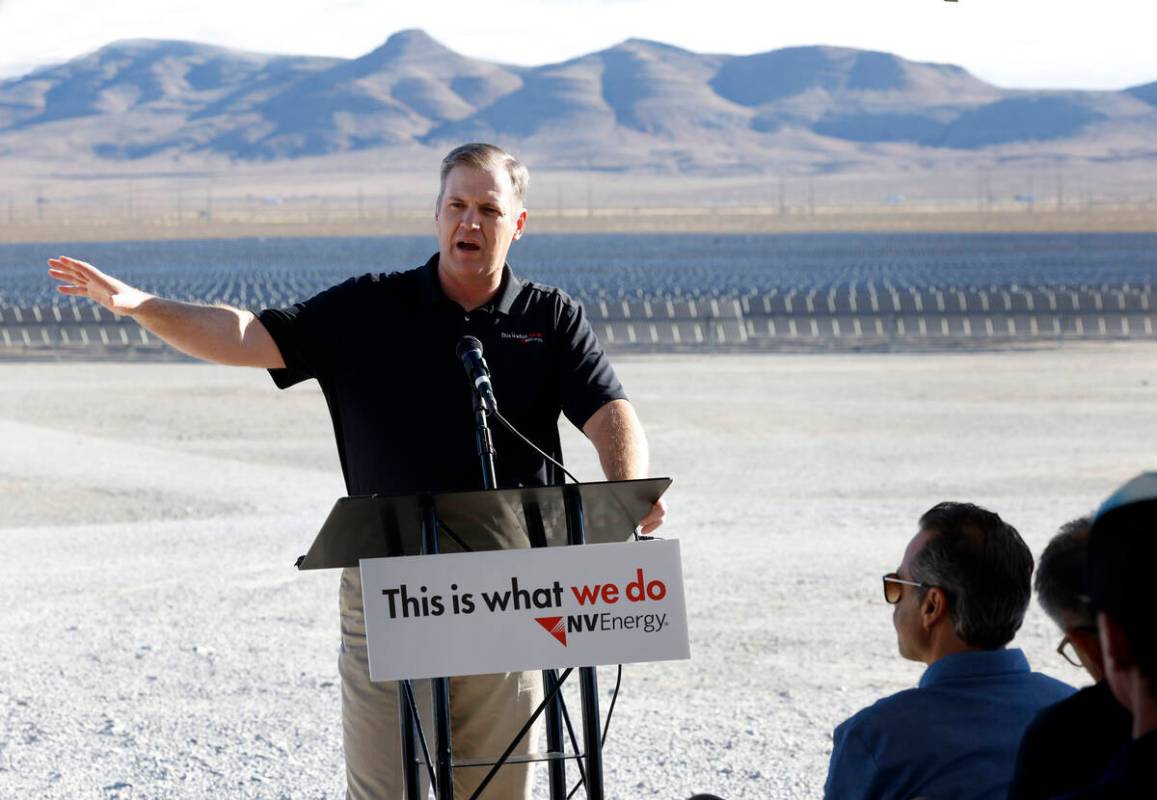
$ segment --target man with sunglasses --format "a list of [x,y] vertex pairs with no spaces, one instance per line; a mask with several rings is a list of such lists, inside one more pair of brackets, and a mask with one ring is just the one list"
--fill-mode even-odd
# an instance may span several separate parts
[[1005,648],[1020,627],[1030,599],[1033,556],[1015,529],[996,514],[971,504],[947,502],[936,505],[920,518],[918,532],[908,545],[898,570],[883,577],[884,597],[892,606],[900,656],[929,665],[915,688],[884,698],[854,715],[836,728],[824,797],[833,799],[941,797],[1003,800],[1007,793],[1021,736],[1038,711],[1073,694],[1072,687],[1031,670],[1021,650]]
[[1010,800],[1042,800],[1085,785],[1096,779],[1131,738],[1132,716],[1117,703],[1105,678],[1095,614],[1090,606],[1085,578],[1090,519],[1083,516],[1064,525],[1042,553],[1034,581],[1039,603],[1063,633],[1057,652],[1075,667],[1084,667],[1096,684],[1079,690],[1075,695],[1041,712],[1027,729],[1017,759]]

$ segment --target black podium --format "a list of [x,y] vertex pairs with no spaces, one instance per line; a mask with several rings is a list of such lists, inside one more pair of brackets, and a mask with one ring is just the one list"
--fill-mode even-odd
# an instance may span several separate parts
[[[338,500],[308,551],[295,564],[301,570],[358,567],[360,559],[519,548],[626,542],[634,533],[636,526],[672,482],[667,478],[416,495],[347,497]],[[575,759],[588,800],[603,800],[602,742],[595,667],[579,667],[583,745],[580,753],[560,691],[574,669],[543,671],[544,699],[503,753],[486,760],[470,760],[469,766],[490,765],[490,770],[469,800],[479,797],[502,765],[516,761],[548,761],[551,800],[565,800],[568,795],[565,761]],[[418,716],[412,681],[399,681],[399,703],[402,732],[402,759],[407,798],[419,797],[421,768],[429,770],[436,800],[452,800],[454,794],[448,678],[432,678],[435,733],[434,758],[430,755]],[[546,713],[547,753],[536,756],[510,756],[542,713]],[[573,753],[565,752],[564,724],[571,737]]]

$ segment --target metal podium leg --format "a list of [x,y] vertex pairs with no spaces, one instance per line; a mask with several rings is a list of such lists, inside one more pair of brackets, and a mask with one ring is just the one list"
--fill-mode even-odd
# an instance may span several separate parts
[[[604,800],[602,746],[598,703],[597,670],[593,667],[580,668],[580,690],[583,716],[586,792],[588,800]],[[571,546],[585,544],[585,527],[581,497],[578,487],[569,484],[564,490],[564,501],[568,541]]]
[[418,762],[415,741],[415,729],[416,723],[407,692],[412,696],[412,683],[408,681],[398,681],[396,687],[401,730],[403,779],[406,800],[413,800],[421,797],[420,766]]
[[[436,738],[435,753],[437,788],[437,800],[454,800],[452,741],[451,735],[449,681],[445,678],[436,678],[431,680]],[[439,552],[437,519],[432,501],[425,501],[422,510],[422,554],[435,554]]]
[[[562,703],[561,695],[556,695],[550,701],[546,711],[547,752],[561,754],[565,748],[563,736]],[[551,800],[566,800],[567,791],[565,761],[559,757],[550,761],[548,769]],[[549,698],[556,690],[558,683],[558,672],[553,670],[543,670],[544,695]]]
[[453,763],[451,737],[449,682],[445,677],[431,680],[434,699],[434,706],[436,737],[436,748],[437,800],[453,800],[454,795],[453,776]]
[[601,746],[602,748],[597,680],[597,670],[593,667],[580,668],[580,688],[583,716],[584,747],[586,766],[586,795],[589,800],[604,800],[603,784],[603,768]]

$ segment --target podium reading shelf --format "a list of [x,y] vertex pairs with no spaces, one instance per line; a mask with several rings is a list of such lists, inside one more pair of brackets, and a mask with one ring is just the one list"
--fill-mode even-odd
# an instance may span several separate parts
[[[520,548],[627,542],[642,519],[672,482],[667,478],[416,495],[347,497],[338,500],[307,553],[299,558],[296,566],[301,570],[359,566],[362,559]],[[566,800],[565,759],[575,759],[588,800],[604,799],[596,668],[579,667],[584,751],[580,753],[571,729],[572,753],[564,751],[564,721],[570,727],[560,690],[572,671],[543,670],[545,698],[503,753],[491,760],[470,760],[469,766],[492,765],[470,800],[479,797],[503,763],[548,761],[551,800]],[[419,798],[421,767],[427,767],[437,800],[453,800],[449,691],[447,678],[432,678],[436,755],[431,759],[422,733],[411,680],[398,681],[404,781],[408,800]],[[510,756],[545,710],[548,753],[516,757]]]

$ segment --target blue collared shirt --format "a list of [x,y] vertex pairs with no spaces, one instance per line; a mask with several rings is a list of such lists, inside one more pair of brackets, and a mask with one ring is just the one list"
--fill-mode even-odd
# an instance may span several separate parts
[[1017,751],[1025,729],[1038,711],[1073,694],[1073,687],[1039,673],[1031,672],[1027,659],[1019,648],[990,651],[970,651],[943,657],[927,668],[916,687],[879,700],[836,727],[824,797],[830,800],[909,800],[920,796],[943,800],[1005,798],[1012,778]]

